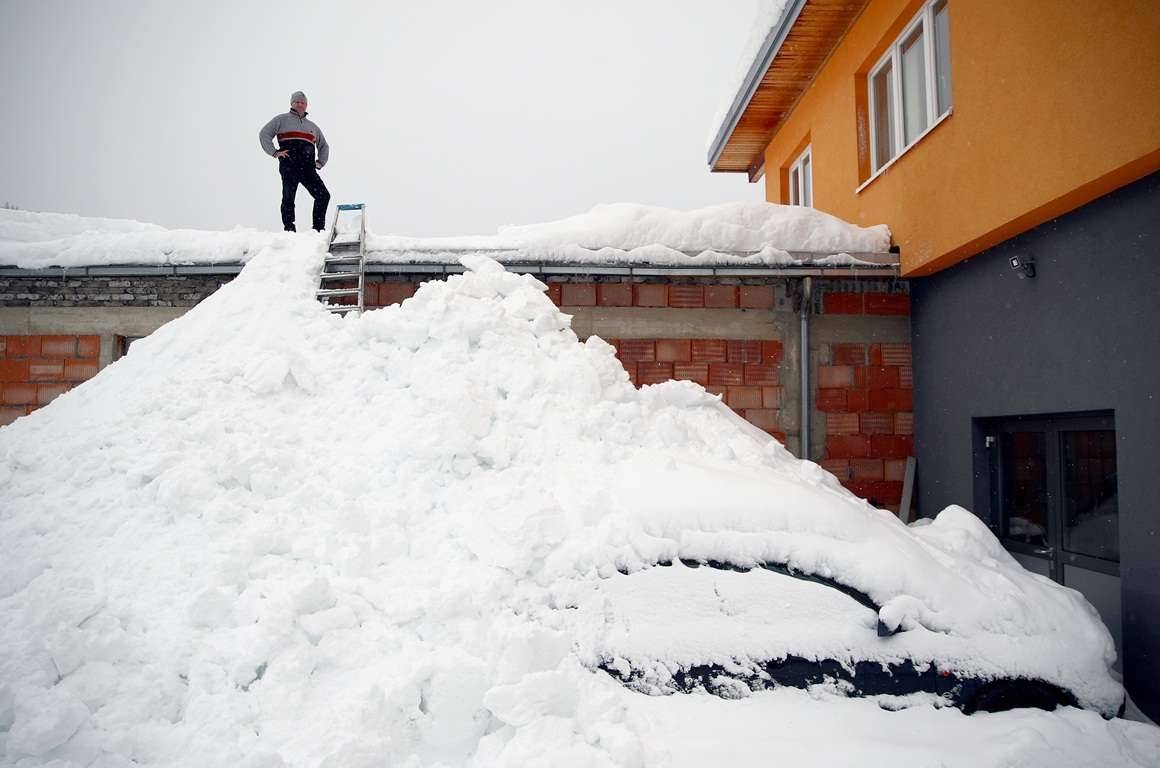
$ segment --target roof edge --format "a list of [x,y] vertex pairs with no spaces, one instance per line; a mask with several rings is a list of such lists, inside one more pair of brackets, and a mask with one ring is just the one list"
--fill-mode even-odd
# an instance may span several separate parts
[[754,59],[709,149],[708,159],[709,171],[713,171],[728,141],[789,32],[800,15],[808,0],[790,0],[783,11],[779,20],[770,31]]
[[[898,254],[890,252],[867,252],[847,253],[856,263],[827,263],[827,257],[838,255],[831,252],[787,252],[797,263],[768,265],[727,263],[701,264],[548,262],[515,258],[498,260],[516,273],[551,275],[614,275],[638,277],[661,276],[739,277],[800,277],[807,276],[830,277],[901,276]],[[163,265],[137,264],[23,268],[11,265],[0,265],[0,277],[35,278],[134,277],[162,277],[182,275],[237,275],[245,265],[240,262],[209,265]],[[427,258],[403,261],[373,261],[373,253],[368,253],[367,272],[371,274],[451,274],[466,271],[454,252],[426,253]],[[404,252],[382,251],[397,255]],[[407,252],[420,257],[420,252]]]

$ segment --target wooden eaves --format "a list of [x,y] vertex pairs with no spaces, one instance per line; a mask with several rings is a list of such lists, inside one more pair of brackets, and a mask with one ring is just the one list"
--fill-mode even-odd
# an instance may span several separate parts
[[764,173],[764,150],[783,120],[787,116],[869,0],[789,0],[779,20],[770,31],[758,52],[709,149],[708,162],[712,172],[745,172],[753,182]]

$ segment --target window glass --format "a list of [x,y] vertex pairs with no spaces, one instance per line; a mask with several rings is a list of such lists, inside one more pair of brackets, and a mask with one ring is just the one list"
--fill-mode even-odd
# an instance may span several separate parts
[[811,155],[807,153],[802,160],[801,168],[802,190],[802,205],[812,207],[812,170]]
[[1119,561],[1118,505],[1115,434],[1112,429],[1062,432],[1064,527],[1064,548],[1068,551],[1112,561]]
[[1003,511],[1002,533],[1005,538],[1045,547],[1048,542],[1048,500],[1046,469],[1046,435],[1042,432],[1009,432],[1003,434],[1001,443]]
[[928,0],[904,28],[904,33],[893,41],[876,68],[871,70],[867,89],[871,134],[871,170],[874,174],[915,143],[931,126],[934,121],[950,112],[951,102],[948,0]]
[[910,145],[927,127],[926,77],[923,24],[919,25],[901,44],[902,105],[903,111],[904,145]]
[[933,20],[934,50],[937,97],[937,114],[942,115],[951,107],[950,56],[949,51],[949,25],[947,8],[945,0],[933,6]]
[[791,170],[790,177],[790,203],[793,205],[801,205],[800,194],[799,167],[796,164]]
[[874,140],[874,169],[880,168],[895,155],[895,147],[891,117],[894,106],[893,79],[893,66],[888,62],[872,77],[872,95]]

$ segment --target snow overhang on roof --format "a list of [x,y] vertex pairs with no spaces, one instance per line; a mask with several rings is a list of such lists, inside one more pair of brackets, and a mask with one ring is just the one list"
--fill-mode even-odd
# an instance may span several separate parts
[[[898,274],[898,255],[890,252],[890,231],[884,226],[860,227],[810,208],[759,203],[728,203],[686,211],[630,204],[600,205],[585,213],[552,222],[501,228],[496,236],[416,237],[367,234],[367,259],[370,272],[440,274],[462,271],[461,261],[466,255],[487,255],[517,271],[539,274],[733,276]],[[321,252],[325,247],[325,236],[238,229],[223,232],[172,230],[131,221],[91,219],[52,213],[0,212],[0,276],[70,275],[81,276],[216,274],[235,272],[262,251],[308,241]]]
[[710,145],[707,161],[712,172],[745,172],[753,182],[764,172],[764,150],[771,138],[869,0],[790,0],[758,51]]

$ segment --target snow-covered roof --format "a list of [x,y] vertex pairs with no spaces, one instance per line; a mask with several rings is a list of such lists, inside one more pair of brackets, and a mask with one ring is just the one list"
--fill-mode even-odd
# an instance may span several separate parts
[[[589,663],[604,652],[678,662],[744,652],[783,654],[819,642],[818,652],[937,660],[952,670],[1060,681],[1088,705],[1114,708],[1122,689],[1108,674],[1112,639],[1081,595],[1023,571],[975,516],[957,507],[913,528],[850,494],[817,465],[799,460],[690,381],[634,389],[610,345],[595,337],[581,343],[539,282],[479,256],[464,260],[469,273],[428,283],[403,304],[360,316],[335,317],[313,299],[323,252],[317,239],[289,237],[262,248],[234,281],[147,338],[94,378],[0,431],[0,745],[3,765],[325,766],[462,765],[652,766],[689,764],[666,750],[694,734],[670,731],[685,721],[704,745],[738,716],[765,723],[743,743],[721,744],[735,764],[766,761],[781,740],[795,756],[801,715],[830,720],[825,749],[813,764],[897,762],[950,749],[976,750],[958,765],[1009,765],[1027,742],[1003,731],[1049,733],[1063,755],[1087,755],[1095,744],[1127,760],[1160,744],[1152,729],[1104,723],[1095,712],[1038,713],[972,719],[936,710],[920,696],[908,729],[889,725],[875,700],[845,703],[836,689],[759,693],[741,703],[710,696],[654,698],[629,692]],[[845,582],[883,605],[881,619],[909,630],[884,641],[874,634],[874,615],[854,603],[843,649],[825,632],[830,604],[799,603],[795,623],[756,621],[765,609],[727,592],[672,603],[672,620],[701,633],[656,632],[642,651],[614,618],[663,562],[686,557],[748,564],[766,558]]]
[[[379,264],[457,264],[465,254],[482,253],[511,264],[695,267],[702,266],[781,267],[808,265],[842,268],[891,267],[897,265],[897,255],[888,253],[891,233],[884,225],[862,228],[810,208],[757,203],[732,203],[688,211],[629,204],[601,205],[582,215],[542,224],[502,227],[496,235],[422,238],[368,233],[368,261]],[[244,263],[265,247],[284,247],[315,235],[264,232],[240,228],[224,232],[173,230],[134,221],[83,218],[75,215],[0,210],[0,264],[26,269],[54,267],[73,268],[116,265],[204,265]]]
[[766,71],[782,39],[803,5],[805,0],[758,0],[754,20],[750,27],[750,36],[740,48],[734,73],[723,92],[725,96],[709,125],[708,166],[713,167],[732,131]]
[[764,152],[770,140],[793,109],[866,4],[867,0],[848,0],[838,3],[815,0],[762,0],[751,44],[743,50],[744,76],[733,90],[727,90],[728,106],[715,117],[708,152],[708,166],[713,172],[747,172],[752,182],[764,171]]

